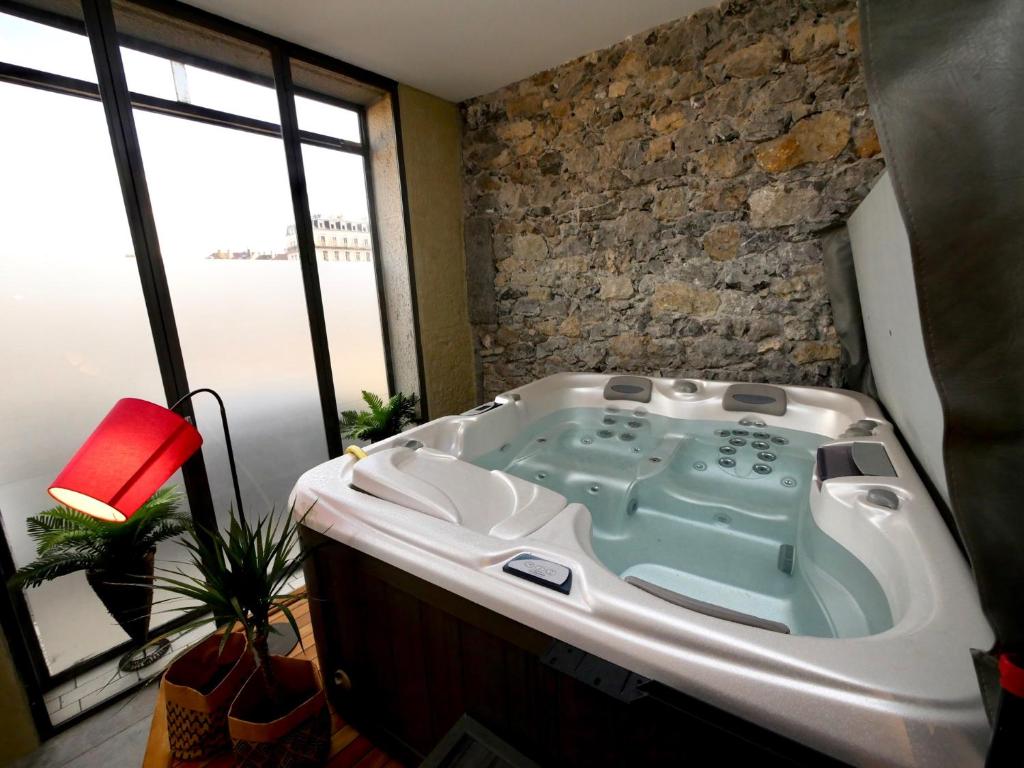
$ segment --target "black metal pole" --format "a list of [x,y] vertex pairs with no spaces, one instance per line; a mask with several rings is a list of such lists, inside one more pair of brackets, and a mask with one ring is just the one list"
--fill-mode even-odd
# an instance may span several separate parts
[[[225,406],[222,398],[215,390],[208,388],[199,388],[191,391],[169,407],[173,410],[198,394],[205,393],[212,395],[217,401],[220,412],[225,440],[225,444],[237,507],[239,518],[243,525],[247,524],[243,509],[241,492]],[[272,629],[268,642],[271,654],[285,656],[289,654],[299,642],[299,638],[288,622],[277,622],[271,625]]]
[[175,410],[180,405],[201,393],[208,393],[216,399],[219,407],[225,440],[226,449],[239,518],[244,524],[246,520],[244,513],[239,481],[225,406],[222,398],[215,390],[208,388],[199,388],[189,392],[170,406],[170,410]]

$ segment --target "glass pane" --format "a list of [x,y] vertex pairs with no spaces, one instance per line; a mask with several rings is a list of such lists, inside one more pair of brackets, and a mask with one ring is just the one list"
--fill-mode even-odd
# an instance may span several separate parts
[[[4,363],[0,423],[0,509],[9,546],[19,568],[34,560],[35,549],[26,532],[25,518],[55,505],[45,489],[118,398],[132,396],[163,403],[163,391],[102,107],[98,102],[10,84],[0,84],[0,113],[13,118],[0,121],[0,164],[5,182],[0,185],[0,218],[5,224],[0,249],[0,355]],[[128,640],[78,572],[25,592],[48,667],[55,673]],[[71,240],[46,235],[57,231],[74,234]]]
[[123,66],[128,87],[131,92],[149,95],[174,101],[177,99],[171,62],[167,59],[122,46],[121,51]]
[[122,46],[122,54],[129,91],[218,110],[274,123],[279,123],[276,90],[272,87],[256,83],[189,64],[184,64],[171,59],[146,53]]
[[186,73],[190,103],[213,108],[275,123],[280,123],[276,91],[273,87],[264,86],[197,67],[186,65],[184,68]]
[[169,14],[155,9],[152,3],[137,3],[130,0],[111,0],[116,26],[123,45],[149,51],[148,45],[160,46],[154,52],[172,59],[178,58],[199,63],[202,67],[214,71],[245,72],[260,77],[260,82],[270,86],[273,82],[273,64],[270,52],[267,48],[185,20],[179,13]]
[[[334,381],[339,410],[364,408],[360,395],[362,389],[382,395],[388,394],[384,347],[374,261],[374,250],[370,230],[363,160],[359,155],[305,145],[303,155],[310,207],[313,214],[314,232]],[[294,238],[289,244],[294,252]]]
[[88,40],[84,35],[60,29],[0,12],[0,61],[95,83],[96,79],[95,68]]
[[[298,92],[313,100],[327,99],[333,103],[363,105],[373,104],[385,95],[383,91],[350,78],[335,71],[326,69],[299,59],[290,59],[290,66],[293,83]],[[348,123],[347,133],[342,134],[336,133],[337,127],[323,133],[359,141],[354,132],[354,123]],[[300,115],[300,126],[310,131],[318,131],[311,125],[301,126],[302,120]],[[335,118],[328,117],[328,123]]]
[[295,102],[299,129],[356,142],[360,142],[359,114],[353,110],[340,107],[315,99],[299,96],[295,96]]
[[[275,508],[282,511],[294,482],[303,471],[328,458],[299,263],[288,258],[286,240],[293,209],[281,140],[163,115],[136,111],[136,122],[189,382],[194,387],[212,387],[224,397],[238,464],[245,508],[251,518]],[[219,518],[222,522],[233,500],[219,412],[211,397],[199,396],[193,401],[205,443],[204,452]]]

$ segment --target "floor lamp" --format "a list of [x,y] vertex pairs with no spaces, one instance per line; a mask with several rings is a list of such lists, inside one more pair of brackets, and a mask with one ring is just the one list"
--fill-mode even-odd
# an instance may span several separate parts
[[[224,403],[218,393],[208,387],[190,391],[168,408],[143,400],[131,398],[120,399],[79,449],[49,488],[50,495],[63,504],[106,521],[123,522],[133,515],[152,494],[199,449],[203,441],[195,427],[175,410],[198,394],[206,393],[214,397],[219,406],[237,511],[241,520],[245,518],[236,465]],[[298,638],[287,622],[276,623],[269,640],[271,654],[286,655],[297,645]]]

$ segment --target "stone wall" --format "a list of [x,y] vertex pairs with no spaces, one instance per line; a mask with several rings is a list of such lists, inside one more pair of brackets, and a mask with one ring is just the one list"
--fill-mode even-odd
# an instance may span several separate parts
[[462,105],[467,272],[483,394],[489,395],[564,370],[627,371],[659,375],[831,385],[841,381],[840,352],[823,278],[820,233],[846,219],[883,168],[860,68],[856,5],[846,0],[736,0],[652,30]]

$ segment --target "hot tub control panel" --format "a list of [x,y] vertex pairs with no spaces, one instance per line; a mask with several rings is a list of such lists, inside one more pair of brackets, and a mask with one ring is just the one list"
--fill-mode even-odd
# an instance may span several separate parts
[[571,589],[572,573],[570,569],[564,565],[540,558],[528,553],[524,553],[508,561],[503,567],[503,571],[512,575],[560,592],[564,594],[569,594]]

